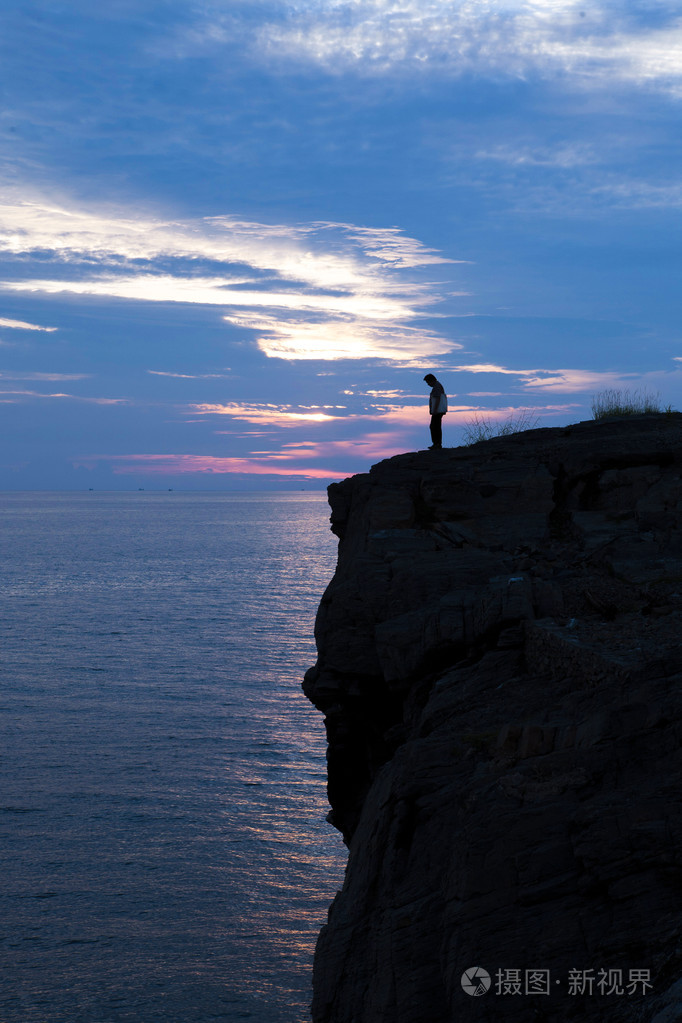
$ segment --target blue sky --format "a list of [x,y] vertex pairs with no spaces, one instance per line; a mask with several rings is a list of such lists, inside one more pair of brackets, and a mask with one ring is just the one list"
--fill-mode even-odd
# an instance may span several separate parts
[[590,418],[591,396],[607,388],[645,388],[681,409],[680,273],[682,22],[678,4],[549,0],[506,2],[435,0],[107,0],[5,0],[0,13],[2,112],[0,119],[0,486],[4,489],[321,487],[395,453],[423,448],[429,443],[425,372],[435,371],[450,396],[444,443],[457,445],[475,414],[502,420],[527,408],[546,426]]

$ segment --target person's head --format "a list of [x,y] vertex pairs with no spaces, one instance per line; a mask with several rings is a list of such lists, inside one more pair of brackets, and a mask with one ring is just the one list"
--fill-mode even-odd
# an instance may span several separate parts
[[429,373],[422,379],[430,386],[432,386],[438,382],[436,378],[433,374]]

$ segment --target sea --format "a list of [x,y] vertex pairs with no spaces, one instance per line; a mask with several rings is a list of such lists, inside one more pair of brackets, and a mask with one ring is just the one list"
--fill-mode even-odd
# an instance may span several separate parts
[[347,851],[327,820],[324,720],[301,693],[302,675],[315,660],[314,614],[335,567],[336,547],[324,492],[206,493],[144,491],[129,492],[0,493],[0,971],[0,1023],[201,1023],[248,1020],[252,1023],[308,1023],[310,1016],[312,956],[330,903],[343,880]]

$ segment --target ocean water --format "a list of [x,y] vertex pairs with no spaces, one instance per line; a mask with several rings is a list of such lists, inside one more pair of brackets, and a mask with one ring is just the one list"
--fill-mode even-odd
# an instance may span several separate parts
[[0,1023],[208,1023],[213,1020],[261,1023],[303,1023],[309,1019],[310,979],[314,942],[342,878],[346,856],[340,838],[328,823],[323,720],[300,691],[303,672],[315,659],[313,625],[316,608],[335,567],[336,549],[324,493],[210,494],[147,491],[132,493],[0,493],[1,664],[0,703]]

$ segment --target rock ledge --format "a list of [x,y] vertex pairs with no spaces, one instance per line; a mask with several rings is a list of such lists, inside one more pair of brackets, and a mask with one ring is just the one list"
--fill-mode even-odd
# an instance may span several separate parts
[[[663,414],[532,431],[463,448],[400,455],[329,488],[332,529],[340,537],[338,568],[320,604],[316,628],[319,662],[306,674],[305,693],[327,718],[330,818],[350,846],[346,879],[320,936],[315,961],[313,1016],[315,1023],[452,1023],[456,1020],[669,1022],[682,1019],[682,800],[682,414]],[[534,969],[551,971],[551,994],[514,994],[514,978]],[[489,971],[493,985],[484,997],[471,997],[461,986],[462,973],[479,965]],[[569,992],[571,971],[593,971],[593,993]],[[598,988],[599,971],[622,970],[623,994]],[[628,982],[637,970],[650,970],[651,989],[629,991]]]

